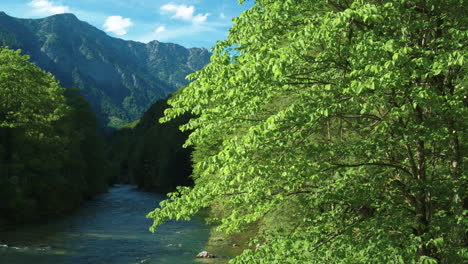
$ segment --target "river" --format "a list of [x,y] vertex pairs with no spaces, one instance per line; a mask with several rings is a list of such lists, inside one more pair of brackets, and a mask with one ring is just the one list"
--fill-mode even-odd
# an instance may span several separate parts
[[163,195],[139,191],[134,186],[124,185],[117,185],[105,193],[86,203],[79,209],[70,215],[43,222],[19,226],[7,231],[0,231],[0,264],[7,264],[166,264],[200,263],[195,258],[196,254],[203,250],[209,234],[209,229],[200,218],[196,217],[190,221],[170,221],[159,227],[158,231],[153,234],[147,230],[153,221],[145,218],[146,214],[157,206],[166,197]]

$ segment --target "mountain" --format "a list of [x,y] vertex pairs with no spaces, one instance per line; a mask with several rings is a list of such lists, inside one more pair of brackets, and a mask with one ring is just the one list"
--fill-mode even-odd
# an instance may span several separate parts
[[137,119],[157,100],[163,98],[188,83],[185,79],[186,75],[198,70],[208,63],[211,53],[204,48],[192,48],[188,49],[176,44],[153,41],[146,44],[114,38],[85,22],[81,21],[73,14],[63,14],[55,15],[41,19],[21,19],[12,17],[0,11],[0,46],[8,46],[14,49],[21,49],[23,53],[31,56],[31,60],[43,69],[50,72],[56,76],[64,87],[76,87],[90,103],[99,120],[103,126],[117,127],[130,121]]

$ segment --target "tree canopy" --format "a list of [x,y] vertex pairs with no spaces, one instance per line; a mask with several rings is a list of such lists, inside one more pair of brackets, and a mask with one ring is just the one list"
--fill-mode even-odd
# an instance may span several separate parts
[[466,98],[467,10],[464,0],[341,1],[257,0],[254,7],[235,19],[227,40],[217,42],[210,64],[190,77],[195,81],[168,102],[171,106],[162,122],[187,112],[198,115],[181,128],[194,130],[185,145],[194,146],[195,186],[182,188],[147,216],[155,219],[152,230],[168,219],[187,219],[202,208],[221,205],[228,211],[220,220],[219,228],[228,232],[240,232],[252,225],[263,225],[280,215],[291,223],[284,227],[265,227],[255,240],[263,246],[255,250],[246,250],[231,263],[462,263],[468,255],[466,248],[466,202],[467,176],[464,172],[465,164],[467,102]]
[[89,105],[76,89],[63,89],[54,77],[30,62],[28,56],[21,56],[20,52],[0,47],[0,216],[0,221],[5,220],[9,222],[25,222],[44,216],[62,213],[76,207],[85,199],[106,189],[107,185],[107,166],[103,149],[103,140],[97,132],[97,121]]
[[4,47],[0,47],[0,127],[9,127],[13,128],[17,127],[37,129],[39,127],[44,127],[63,116],[64,112],[65,100],[63,96],[63,89],[52,75],[43,71],[29,60],[29,56],[20,56],[21,50],[15,51]]

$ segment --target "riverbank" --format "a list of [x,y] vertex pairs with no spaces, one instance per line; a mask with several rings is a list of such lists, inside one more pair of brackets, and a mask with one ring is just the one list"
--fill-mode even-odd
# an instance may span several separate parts
[[246,232],[245,233],[233,234],[228,235],[217,231],[212,229],[211,233],[205,248],[206,251],[216,256],[219,260],[216,261],[208,259],[203,262],[210,263],[228,263],[229,260],[241,254],[245,249],[252,248],[249,244],[249,240],[252,236],[252,233]]
[[[258,231],[256,228],[250,228],[250,230],[241,233],[229,234],[218,231],[216,227],[218,223],[214,222],[209,225],[209,237],[205,245],[204,250],[216,256],[216,258],[201,259],[200,262],[212,264],[227,264],[229,260],[241,254],[245,249],[255,249],[255,246],[249,245],[250,239],[256,235]],[[223,217],[221,216],[226,213],[224,208],[217,206],[205,209],[200,211],[197,216],[201,217],[205,222],[210,219]]]

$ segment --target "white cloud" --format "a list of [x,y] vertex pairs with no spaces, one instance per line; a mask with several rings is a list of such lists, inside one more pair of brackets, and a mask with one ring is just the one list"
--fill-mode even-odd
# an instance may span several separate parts
[[69,12],[69,7],[67,6],[53,5],[55,4],[51,1],[43,0],[33,0],[27,4],[32,7],[33,7],[35,11],[40,13],[47,14],[59,14]]
[[161,7],[161,10],[176,13],[171,17],[173,18],[177,18],[189,21],[191,21],[193,17],[194,11],[194,6],[179,5],[171,4],[166,4]]
[[103,26],[104,27],[106,32],[112,32],[120,36],[123,35],[127,34],[127,31],[129,27],[133,25],[133,24],[130,19],[131,18],[124,18],[121,16],[108,16]]
[[160,33],[165,31],[167,29],[163,26],[159,26],[159,27],[155,29],[155,33]]
[[163,31],[157,33],[157,29],[162,26],[155,26],[153,31],[147,34],[141,35],[134,40],[146,43],[154,40],[163,41],[174,41],[181,38],[186,39],[193,37],[202,38],[208,34],[225,34],[226,30],[233,24],[230,22],[225,22],[221,23],[217,22],[208,22],[200,24],[182,25],[172,27],[169,29],[167,28]]
[[225,19],[226,17],[227,16],[223,13],[220,13],[220,17],[221,19]]
[[204,14],[197,14],[194,18],[193,16],[192,22],[196,24],[199,24],[205,22],[207,18],[210,14],[208,13]]
[[201,14],[194,15],[195,11],[195,7],[193,6],[181,5],[171,4],[168,4],[161,6],[160,10],[167,12],[174,13],[174,14],[171,18],[175,19],[179,19],[192,22],[192,23],[197,24],[205,22],[207,18],[210,14],[209,13]]

